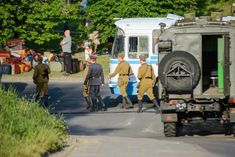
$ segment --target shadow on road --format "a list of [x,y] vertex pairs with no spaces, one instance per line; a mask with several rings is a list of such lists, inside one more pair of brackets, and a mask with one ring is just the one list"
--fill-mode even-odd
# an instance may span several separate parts
[[2,84],[3,88],[7,90],[12,88],[13,89],[17,92],[16,93],[20,95],[21,96],[25,90],[25,89],[27,85],[27,83],[17,82],[2,82]]
[[70,126],[70,128],[69,129],[73,131],[70,131],[70,134],[73,135],[88,136],[97,135],[101,136],[99,135],[107,135],[109,133],[117,131],[123,130],[123,128],[88,128],[84,126],[78,125],[74,125],[76,126]]

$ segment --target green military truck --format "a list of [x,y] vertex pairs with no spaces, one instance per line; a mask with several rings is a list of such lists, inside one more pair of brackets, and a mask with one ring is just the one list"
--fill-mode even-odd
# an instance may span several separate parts
[[[173,26],[164,30],[164,23],[160,24],[162,29],[158,40],[159,62],[159,68],[158,73],[160,82],[158,82],[159,90],[159,97],[161,100],[161,106],[162,110],[161,119],[164,125],[164,133],[166,137],[174,137],[180,135],[182,131],[182,126],[186,126],[186,128],[202,129],[202,132],[206,131],[215,126],[215,128],[219,128],[226,134],[235,135],[235,23],[231,20],[211,20],[207,17],[201,17],[203,18],[186,19],[180,20]],[[193,132],[188,132],[189,136],[193,134]]]

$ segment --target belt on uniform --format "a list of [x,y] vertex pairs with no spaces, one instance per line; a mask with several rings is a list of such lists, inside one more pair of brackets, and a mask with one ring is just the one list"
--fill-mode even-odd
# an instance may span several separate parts
[[96,78],[101,78],[99,76],[97,77],[92,77],[93,79]]
[[119,74],[119,76],[129,76],[129,74]]
[[152,77],[145,77],[145,79],[152,79]]

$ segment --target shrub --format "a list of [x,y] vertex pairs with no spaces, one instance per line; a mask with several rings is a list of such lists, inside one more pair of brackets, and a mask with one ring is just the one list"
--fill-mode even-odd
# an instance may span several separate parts
[[67,137],[67,127],[62,117],[58,117],[51,115],[46,109],[39,107],[38,103],[34,102],[30,102],[22,98],[18,98],[14,90],[13,89],[5,90],[1,87],[0,88],[0,137],[0,157],[35,157],[40,156],[44,153],[48,151],[55,151],[62,148]]

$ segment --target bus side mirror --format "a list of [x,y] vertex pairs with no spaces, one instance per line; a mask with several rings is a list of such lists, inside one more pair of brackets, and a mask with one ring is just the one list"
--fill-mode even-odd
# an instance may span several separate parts
[[172,50],[172,40],[160,40],[158,43],[158,49],[159,53],[164,52],[171,52]]

